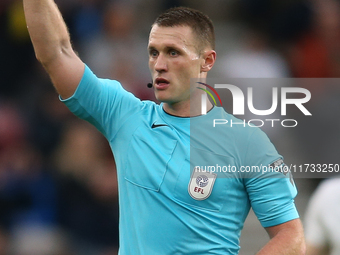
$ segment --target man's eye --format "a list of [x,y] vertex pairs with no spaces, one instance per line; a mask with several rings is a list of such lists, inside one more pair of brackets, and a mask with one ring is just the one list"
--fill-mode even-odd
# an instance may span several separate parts
[[177,56],[178,54],[178,52],[174,50],[171,50],[170,53],[171,56]]
[[151,51],[150,54],[152,57],[157,57],[158,55],[157,51]]

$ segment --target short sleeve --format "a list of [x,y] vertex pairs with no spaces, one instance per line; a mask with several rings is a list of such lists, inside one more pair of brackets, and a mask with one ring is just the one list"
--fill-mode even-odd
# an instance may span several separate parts
[[299,218],[299,216],[295,206],[294,199],[297,194],[297,190],[290,172],[278,171],[278,169],[274,167],[277,163],[281,165],[284,164],[282,156],[278,154],[274,146],[269,139],[266,134],[259,129],[255,129],[249,139],[245,162],[247,166],[254,169],[258,169],[258,172],[247,173],[244,181],[251,205],[262,226],[265,227],[275,226],[294,219]]
[[84,119],[91,123],[109,139],[116,134],[122,124],[126,118],[139,111],[142,107],[142,102],[131,93],[127,92],[118,81],[97,78],[89,68],[88,66],[85,66],[85,70],[82,79],[75,92],[70,98],[66,99],[59,98],[74,114],[80,118]]

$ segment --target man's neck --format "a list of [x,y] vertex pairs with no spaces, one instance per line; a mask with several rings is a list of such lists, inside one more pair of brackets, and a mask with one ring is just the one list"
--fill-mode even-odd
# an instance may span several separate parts
[[[183,101],[185,102],[180,102],[172,104],[166,103],[164,103],[163,108],[166,113],[176,116],[181,117],[193,117],[202,115],[201,109],[202,107],[200,102],[195,103],[197,102]],[[207,108],[205,108],[209,111],[213,106],[209,100],[207,100]]]

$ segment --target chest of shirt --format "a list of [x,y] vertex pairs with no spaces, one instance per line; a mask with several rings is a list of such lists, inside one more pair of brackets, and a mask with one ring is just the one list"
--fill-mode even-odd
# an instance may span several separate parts
[[[190,131],[182,132],[167,123],[157,120],[149,122],[136,123],[129,135],[125,135],[125,139],[116,142],[115,146],[119,152],[119,157],[116,156],[119,178],[126,185],[133,185],[139,187],[141,192],[156,192],[182,206],[191,208],[193,207],[206,210],[216,211],[220,211],[226,203],[231,204],[236,207],[238,201],[244,201],[245,197],[245,193],[242,180],[239,179],[236,172],[235,161],[232,157],[219,154],[206,150],[206,145],[199,148],[191,146]],[[199,144],[194,144],[199,147]],[[124,143],[122,146],[118,145]]]

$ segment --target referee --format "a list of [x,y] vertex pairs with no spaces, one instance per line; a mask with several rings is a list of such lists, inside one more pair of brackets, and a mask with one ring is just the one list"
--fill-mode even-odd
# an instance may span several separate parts
[[291,178],[279,172],[268,172],[266,178],[239,172],[220,172],[204,171],[211,166],[233,166],[239,169],[243,166],[283,166],[282,158],[261,129],[247,127],[215,128],[213,132],[208,132],[214,119],[238,120],[221,108],[212,106],[207,99],[208,114],[200,116],[202,91],[189,83],[191,78],[205,79],[215,62],[216,56],[214,49],[214,29],[210,18],[198,11],[183,7],[173,8],[160,15],[152,26],[148,43],[149,66],[152,77],[152,86],[156,97],[162,104],[140,100],[123,89],[118,81],[98,79],[72,49],[68,30],[56,5],[52,0],[23,0],[27,24],[37,58],[47,71],[61,99],[74,114],[96,126],[108,140],[116,160],[118,176],[120,212],[120,255],[177,255],[239,254],[239,239],[244,222],[251,206],[270,237],[270,241],[259,251],[258,255],[304,254],[305,247],[302,227],[294,203],[297,191]]

